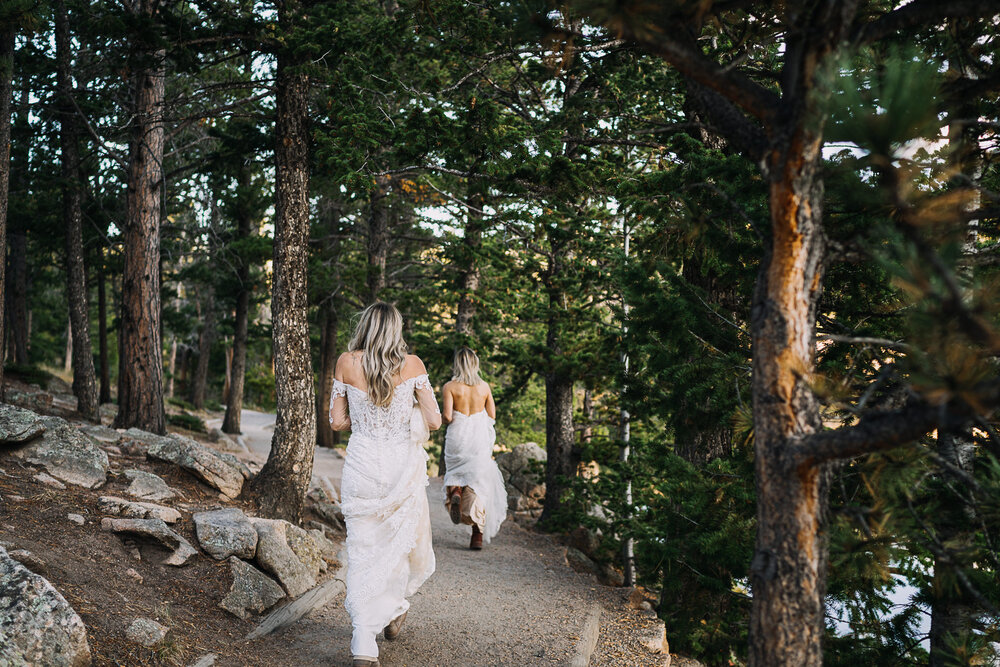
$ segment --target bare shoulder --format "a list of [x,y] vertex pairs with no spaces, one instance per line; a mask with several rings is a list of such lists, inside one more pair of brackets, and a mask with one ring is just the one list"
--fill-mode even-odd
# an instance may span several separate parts
[[403,374],[408,378],[418,376],[426,373],[425,363],[416,355],[408,354],[404,363],[404,370]]

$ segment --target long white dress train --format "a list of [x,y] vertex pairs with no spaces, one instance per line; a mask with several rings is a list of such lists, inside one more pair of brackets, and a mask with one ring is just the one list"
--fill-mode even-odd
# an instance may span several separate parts
[[371,403],[366,392],[334,379],[331,401],[346,394],[351,426],[341,486],[341,506],[347,529],[347,565],[345,606],[352,619],[353,632],[351,650],[353,655],[377,658],[378,650],[375,637],[392,620],[409,609],[408,599],[435,570],[428,505],[425,489],[428,483],[426,450],[410,440],[410,421],[415,397],[426,417],[438,411],[427,374],[404,380],[397,386],[391,404],[384,408]]
[[445,489],[450,486],[470,486],[475,491],[476,499],[470,512],[472,520],[482,529],[484,540],[489,542],[497,533],[506,516],[507,506],[507,496],[502,476],[492,456],[495,439],[495,422],[484,410],[468,416],[458,411],[453,412],[453,421],[448,427],[445,440],[445,457],[446,471],[443,483]]

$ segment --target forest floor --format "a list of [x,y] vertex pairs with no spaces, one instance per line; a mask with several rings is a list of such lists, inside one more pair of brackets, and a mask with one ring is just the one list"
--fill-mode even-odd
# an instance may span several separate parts
[[[243,639],[259,621],[243,621],[217,608],[230,584],[229,564],[200,556],[181,569],[160,565],[167,552],[155,546],[129,543],[101,529],[97,498],[103,495],[123,495],[125,469],[138,468],[158,474],[183,495],[174,505],[185,517],[172,528],[196,545],[191,512],[231,505],[252,513],[252,507],[242,500],[226,501],[176,466],[128,456],[112,456],[109,480],[101,489],[52,489],[32,479],[38,470],[0,453],[0,540],[31,551],[39,561],[38,570],[69,600],[85,623],[96,665],[188,665],[209,653],[216,655],[215,665],[350,665],[350,622],[341,595],[292,625],[250,643]],[[437,571],[415,596],[403,631],[395,642],[380,640],[382,665],[470,667],[492,665],[594,665],[604,667],[669,666],[669,655],[649,653],[640,641],[658,630],[652,614],[634,609],[628,604],[631,590],[604,587],[591,575],[576,573],[566,564],[565,549],[553,536],[539,533],[508,519],[493,542],[477,553],[468,549],[469,528],[452,525],[444,507],[439,477],[428,485]],[[243,413],[245,453],[240,455],[255,469],[266,459],[275,416],[248,410]],[[137,617],[151,617],[173,629],[167,642],[155,652],[132,644],[125,639],[125,629]],[[313,480],[323,486],[323,476],[339,491],[343,450],[318,451]],[[57,396],[48,412],[77,423],[66,396]],[[69,512],[85,515],[86,523],[80,527],[66,520]],[[220,414],[205,414],[210,427]],[[319,580],[321,584],[333,576],[333,569]],[[190,438],[198,435],[177,430]]]

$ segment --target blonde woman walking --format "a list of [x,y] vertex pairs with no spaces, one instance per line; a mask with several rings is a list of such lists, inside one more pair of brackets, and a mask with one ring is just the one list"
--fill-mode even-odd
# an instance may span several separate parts
[[389,641],[398,635],[409,606],[408,599],[436,569],[425,486],[429,483],[426,470],[427,455],[422,446],[411,439],[411,419],[416,402],[429,429],[435,430],[441,426],[441,416],[423,363],[416,355],[409,355],[402,337],[402,319],[398,310],[388,303],[376,302],[363,311],[346,353],[338,358],[330,406],[330,423],[335,430],[351,430],[342,478],[341,505],[347,528],[346,608],[351,617],[353,629],[351,647],[354,667],[379,667],[376,635],[382,630]]
[[443,482],[446,488],[446,502],[453,522],[472,526],[470,549],[481,550],[484,537],[487,543],[495,536],[506,515],[507,497],[502,476],[492,456],[495,439],[495,405],[490,386],[479,376],[479,358],[470,348],[464,346],[455,354],[453,379],[443,386],[443,418],[449,424],[445,441],[445,455],[446,473]]

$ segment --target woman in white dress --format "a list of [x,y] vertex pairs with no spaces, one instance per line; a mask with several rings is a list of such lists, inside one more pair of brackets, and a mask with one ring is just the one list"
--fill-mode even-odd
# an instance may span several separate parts
[[363,311],[347,351],[338,358],[330,406],[330,421],[334,430],[351,430],[342,478],[341,505],[347,529],[347,565],[345,606],[352,619],[353,632],[351,646],[354,667],[378,667],[377,633],[384,630],[386,640],[397,637],[409,606],[408,599],[436,569],[431,542],[431,531],[425,487],[428,483],[426,464],[428,457],[421,444],[411,439],[411,420],[416,402],[429,430],[440,428],[441,416],[422,360],[408,353],[402,338],[402,318],[397,308],[378,301]]
[[507,496],[502,476],[492,456],[495,439],[495,405],[490,386],[479,376],[479,358],[470,348],[464,346],[455,354],[453,379],[443,386],[444,420],[449,423],[445,441],[445,459],[446,471],[443,483],[446,489],[446,502],[453,522],[472,526],[470,549],[481,550],[484,537],[487,543],[495,536],[506,516]]

